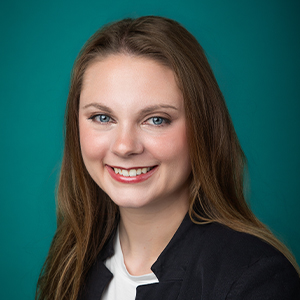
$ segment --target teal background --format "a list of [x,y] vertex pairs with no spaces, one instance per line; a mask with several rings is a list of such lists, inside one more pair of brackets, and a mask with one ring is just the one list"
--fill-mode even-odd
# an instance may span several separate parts
[[103,24],[126,17],[135,17],[152,14],[173,18],[181,23],[196,36],[204,48],[226,99],[236,130],[248,159],[251,188],[249,198],[252,207],[257,216],[271,228],[276,235],[288,245],[300,262],[299,190],[300,144],[299,108],[300,32],[299,27],[300,1],[274,0],[231,1],[227,0],[199,0],[105,1],[63,1],[14,0],[0,2],[1,45],[0,50],[0,83],[1,87],[0,126],[1,130],[0,217],[1,234],[0,239],[0,300],[33,299],[37,279],[55,230],[55,188],[63,147],[63,117],[68,90],[70,73],[74,59],[88,37]]

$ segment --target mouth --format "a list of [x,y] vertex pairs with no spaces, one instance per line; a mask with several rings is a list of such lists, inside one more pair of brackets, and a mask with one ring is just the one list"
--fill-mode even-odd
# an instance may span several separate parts
[[138,176],[142,174],[146,174],[147,173],[156,167],[157,166],[155,166],[151,167],[135,168],[129,169],[125,169],[114,167],[110,167],[114,170],[115,174],[120,174],[121,176],[128,177],[134,177]]
[[112,178],[120,182],[127,183],[138,183],[146,180],[150,177],[151,177],[153,173],[157,170],[158,166],[158,165],[146,167],[140,167],[127,169],[119,167],[115,167],[107,165],[106,166],[106,167],[108,171]]

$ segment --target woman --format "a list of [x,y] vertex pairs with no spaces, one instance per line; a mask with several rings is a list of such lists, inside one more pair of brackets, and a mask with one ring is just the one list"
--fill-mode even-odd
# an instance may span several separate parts
[[223,98],[203,50],[194,37],[175,21],[159,17],[143,17],[134,20],[128,19],[106,26],[90,38],[75,62],[67,105],[65,147],[58,189],[58,227],[38,283],[36,299],[184,299],[300,299],[299,269],[291,254],[256,218],[249,209],[243,196],[243,177],[245,158],[238,141]]

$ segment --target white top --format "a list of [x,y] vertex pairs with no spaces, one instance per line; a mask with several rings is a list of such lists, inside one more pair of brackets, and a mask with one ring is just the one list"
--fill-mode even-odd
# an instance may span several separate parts
[[113,256],[109,258],[104,262],[106,267],[110,270],[113,275],[114,275],[108,286],[104,291],[101,300],[134,300],[136,296],[136,287],[140,285],[155,283],[159,282],[157,278],[154,273],[138,276],[133,276],[129,274],[124,263],[124,260],[119,237],[119,230],[117,230],[114,245],[115,252]]

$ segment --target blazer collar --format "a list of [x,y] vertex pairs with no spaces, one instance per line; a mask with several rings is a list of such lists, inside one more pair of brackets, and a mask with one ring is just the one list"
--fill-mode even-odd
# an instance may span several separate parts
[[[193,251],[193,242],[194,240],[192,236],[193,232],[191,229],[197,225],[192,222],[188,214],[187,213],[181,224],[169,243],[152,266],[151,268],[158,279],[159,283],[137,287],[137,299],[151,299],[150,294],[156,294],[156,290],[160,290],[160,295],[162,289],[169,292],[172,290],[172,294],[180,290],[180,286],[189,262],[190,253]],[[108,270],[104,264],[105,260],[114,254],[113,244],[114,244],[115,231],[106,245],[100,253],[96,261],[89,271],[89,272],[80,296],[78,300],[82,299],[87,300],[100,299],[104,289],[112,278],[113,274]]]
[[151,268],[154,273],[159,281],[171,280],[175,280],[182,279],[185,271],[188,264],[189,253],[192,247],[189,243],[192,241],[189,238],[187,244],[187,236],[191,228],[196,225],[190,220],[190,218],[187,213],[181,224],[172,238],[169,243],[152,266]]

